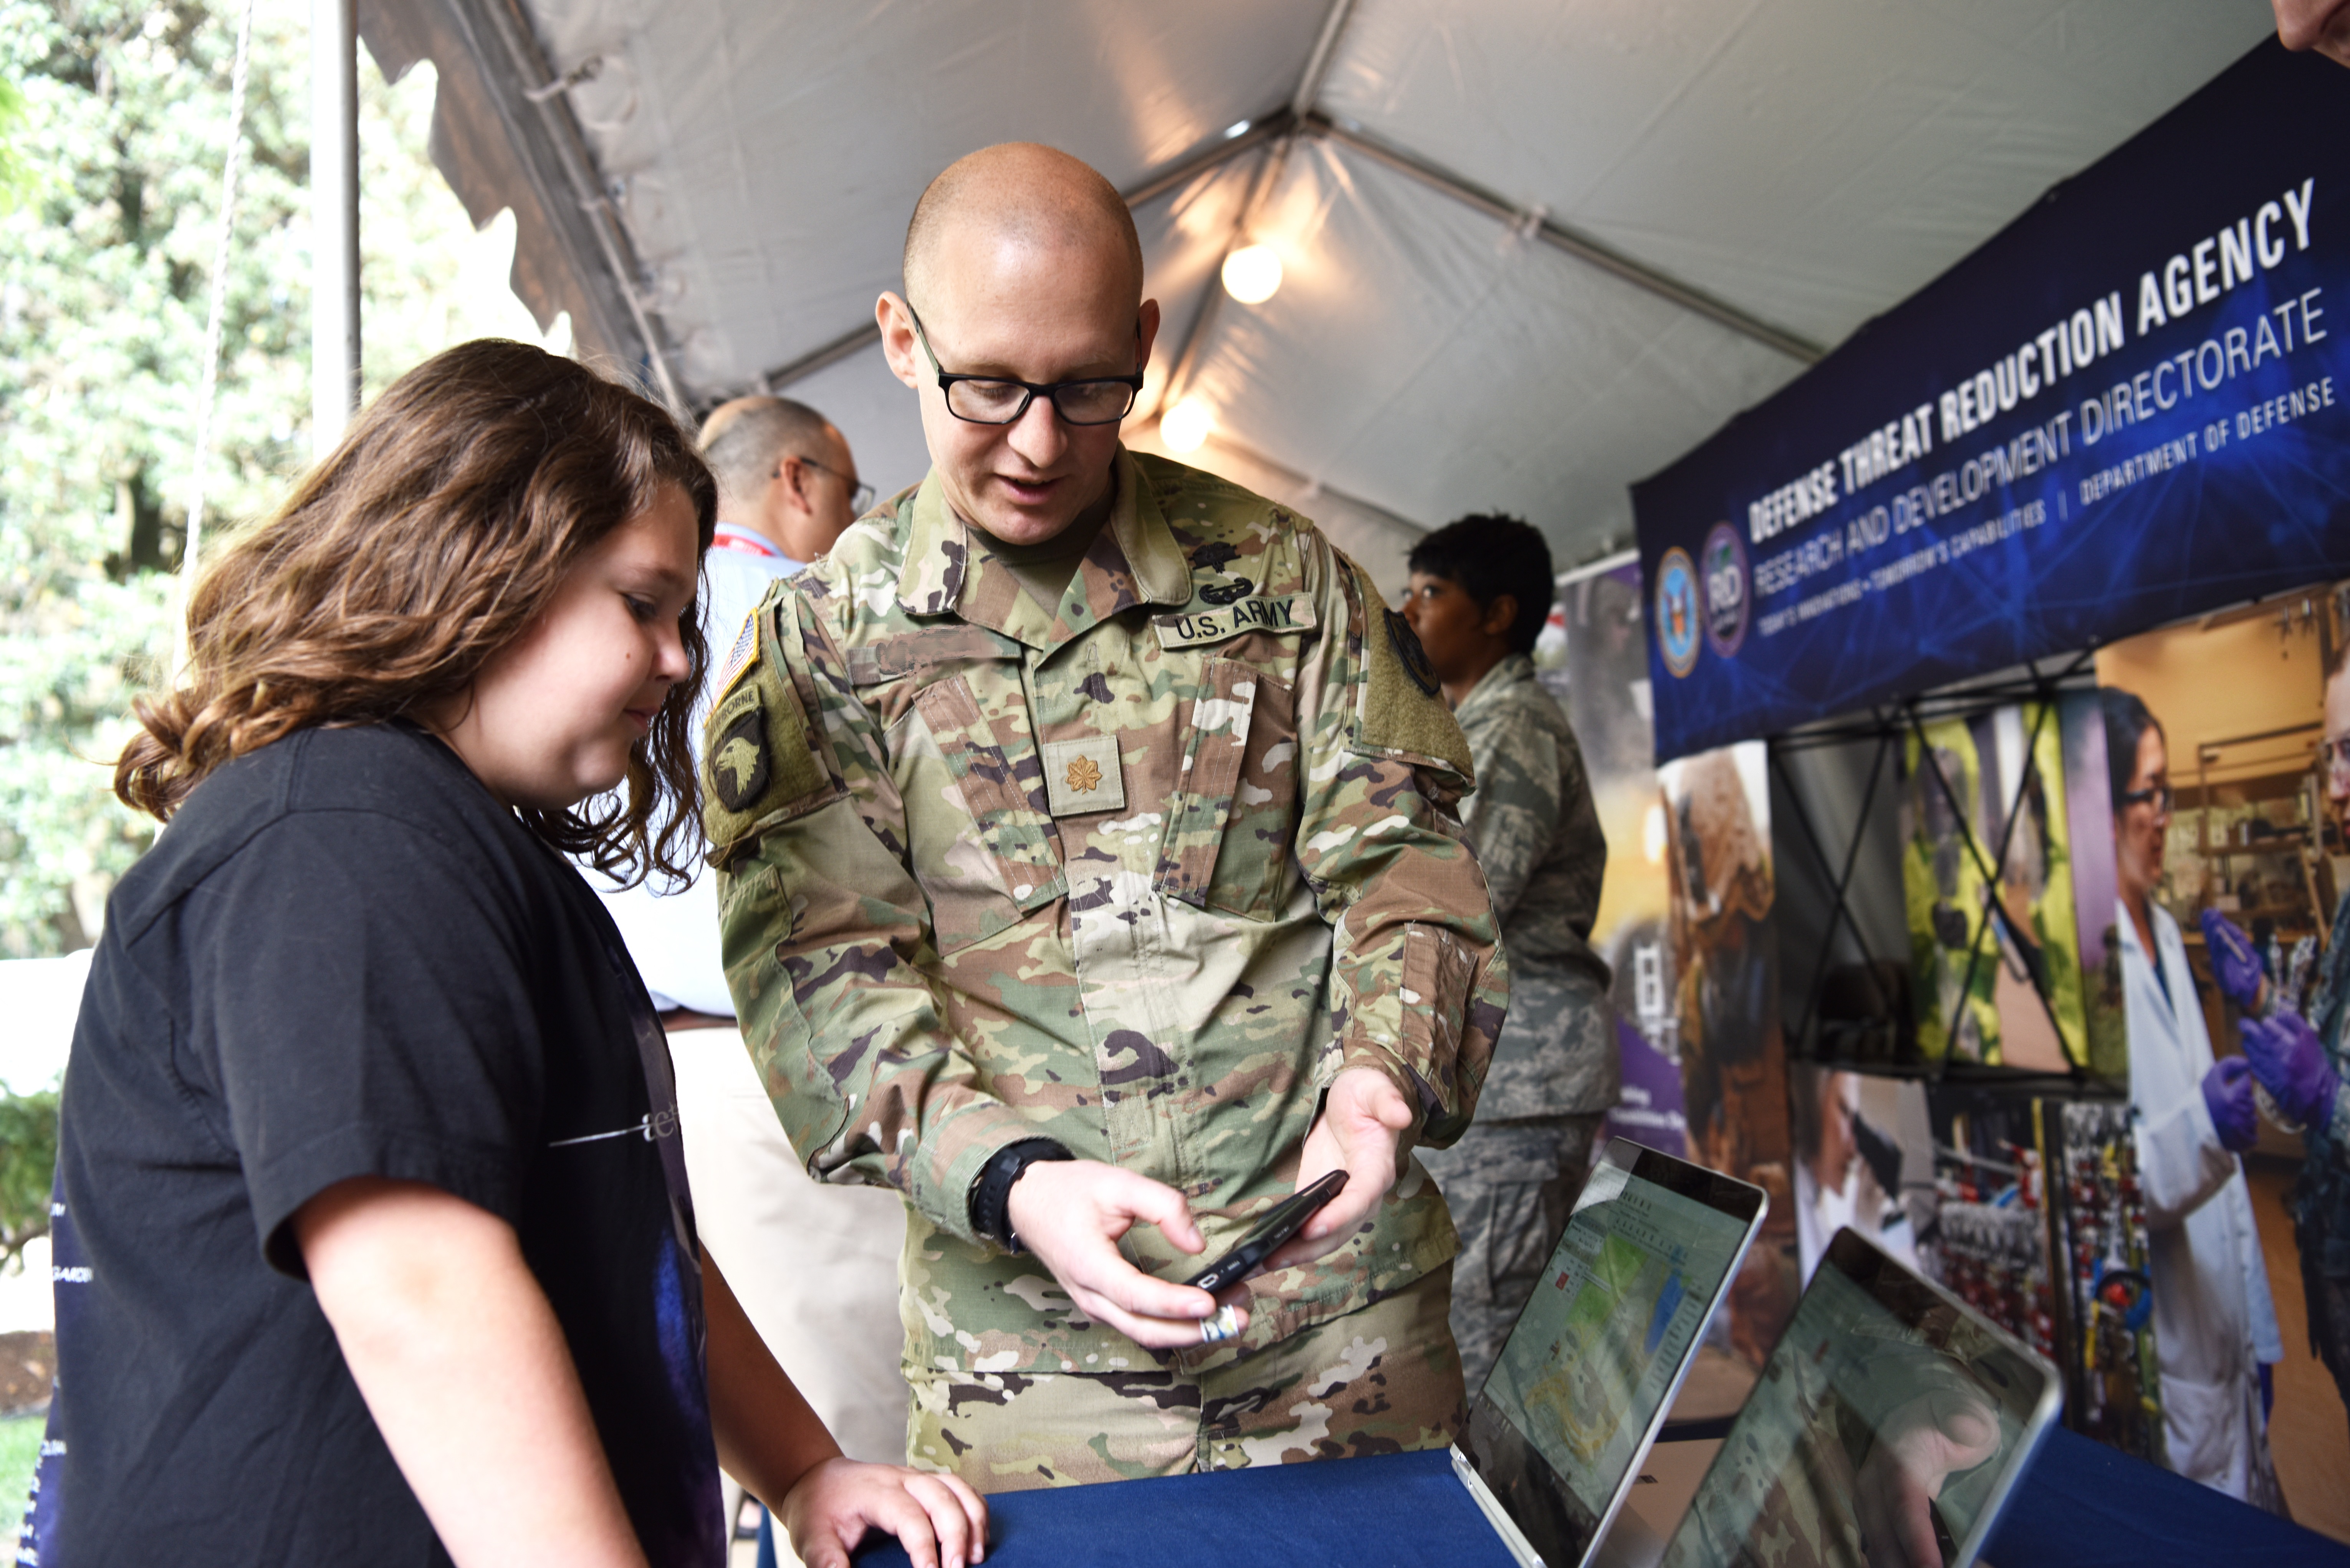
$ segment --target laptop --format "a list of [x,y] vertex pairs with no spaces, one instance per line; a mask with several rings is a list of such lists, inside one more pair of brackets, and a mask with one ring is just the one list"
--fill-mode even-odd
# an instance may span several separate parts
[[[1835,1236],[1748,1400],[1731,1424],[1660,1557],[1664,1568],[1741,1568],[1767,1562],[1780,1568],[1841,1568],[1890,1563],[1915,1568],[1964,1568],[1977,1558],[2011,1492],[2055,1418],[2061,1404],[2057,1369],[1954,1297],[1904,1268],[1848,1228]],[[1609,1561],[1657,1560],[1610,1540]]]
[[1762,1189],[1619,1137],[1607,1145],[1584,1188],[1536,1289],[1471,1406],[1469,1423],[1451,1452],[1455,1470],[1522,1568],[1583,1568],[1621,1506],[1700,1347],[1707,1323],[1744,1259],[1768,1206]]

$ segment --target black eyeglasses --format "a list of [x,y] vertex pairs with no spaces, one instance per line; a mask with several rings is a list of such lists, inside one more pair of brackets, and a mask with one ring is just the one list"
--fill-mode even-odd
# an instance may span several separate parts
[[2350,736],[2320,740],[2317,748],[2317,759],[2321,768],[2330,775],[2350,776]]
[[1047,397],[1064,422],[1077,426],[1111,424],[1122,420],[1132,409],[1145,380],[1142,374],[1067,380],[1047,384],[944,371],[928,340],[925,328],[909,303],[908,310],[951,414],[967,422],[998,426],[1017,423],[1038,395]]
[[2118,799],[2126,806],[2152,804],[2158,815],[2168,815],[2173,809],[2175,794],[2171,787],[2166,784],[2154,785],[2146,789],[2123,793]]
[[[852,514],[861,515],[875,499],[876,491],[870,483],[859,481],[852,474],[845,473],[812,458],[793,453],[807,467],[840,479],[851,488],[850,502]],[[775,477],[780,477],[782,471],[780,465],[775,472]]]

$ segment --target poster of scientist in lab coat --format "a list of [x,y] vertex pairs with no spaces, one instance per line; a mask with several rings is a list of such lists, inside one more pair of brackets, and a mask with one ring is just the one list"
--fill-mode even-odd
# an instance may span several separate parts
[[2258,1116],[2250,1073],[2240,1056],[2216,1060],[2178,922],[2157,898],[2173,804],[2168,739],[2158,719],[2135,693],[2109,688],[2102,692],[2115,838],[2122,984],[2127,1025],[2130,1085],[2150,1241],[2154,1314],[2168,1463],[2174,1471],[2271,1511],[2285,1512],[2267,1437],[2269,1368],[2284,1358],[2251,1200],[2238,1156],[2256,1139]]

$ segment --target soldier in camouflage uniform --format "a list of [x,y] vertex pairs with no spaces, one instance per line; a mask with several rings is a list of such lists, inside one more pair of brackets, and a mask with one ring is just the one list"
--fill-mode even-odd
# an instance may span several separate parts
[[1456,1145],[1423,1161],[1440,1185],[1461,1236],[1451,1320],[1471,1390],[1482,1381],[1545,1265],[1590,1164],[1592,1145],[1619,1087],[1619,1059],[1607,993],[1611,971],[1589,946],[1607,854],[1575,738],[1564,713],[1537,679],[1530,655],[1550,607],[1551,559],[1542,535],[1516,518],[1471,514],[1428,535],[1410,553],[1411,585],[1406,608],[1470,744],[1479,787],[1465,807],[1465,825],[1485,874],[1508,955],[1512,991],[1508,1021],[1481,1097],[1476,1125]]
[[[1226,483],[1118,443],[1157,327],[1129,214],[1100,176],[1061,153],[1018,145],[974,153],[932,183],[908,234],[907,295],[881,296],[885,352],[920,398],[934,467],[759,607],[722,673],[706,788],[729,974],[748,1042],[790,1140],[821,1179],[892,1185],[910,1210],[900,1277],[911,1460],[996,1490],[1442,1445],[1462,1416],[1458,1358],[1444,1326],[1454,1230],[1410,1147],[1450,1141],[1469,1123],[1508,991],[1484,886],[1451,808],[1471,781],[1469,753],[1405,627],[1360,572],[1303,519]],[[1349,1184],[1264,1272],[1217,1299],[1179,1283],[1304,1180],[1339,1168]]]

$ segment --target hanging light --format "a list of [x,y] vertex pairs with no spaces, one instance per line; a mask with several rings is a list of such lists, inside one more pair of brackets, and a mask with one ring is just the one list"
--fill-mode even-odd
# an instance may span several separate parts
[[1253,305],[1268,299],[1279,289],[1284,273],[1280,257],[1272,245],[1257,242],[1229,253],[1222,266],[1222,281],[1228,293],[1240,303]]
[[1146,367],[1144,383],[1130,416],[1139,421],[1153,413],[1162,411],[1169,376],[1167,359],[1162,356],[1154,358]]
[[1184,453],[1194,452],[1201,446],[1214,423],[1213,415],[1206,404],[1197,396],[1187,396],[1179,401],[1162,416],[1159,426],[1159,438],[1170,451]]

